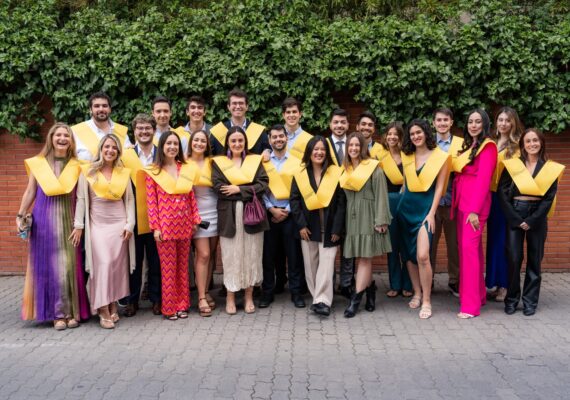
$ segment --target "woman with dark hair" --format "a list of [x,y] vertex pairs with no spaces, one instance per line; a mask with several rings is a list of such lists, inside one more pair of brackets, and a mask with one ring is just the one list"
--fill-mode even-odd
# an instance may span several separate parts
[[358,269],[356,275],[355,291],[351,297],[349,305],[343,315],[348,318],[354,317],[357,312],[365,290],[367,296],[365,310],[374,312],[375,306],[375,294],[376,288],[372,274],[372,258],[389,252],[391,248],[388,226],[392,219],[389,207],[386,180],[377,160],[370,158],[368,148],[363,135],[358,131],[347,136],[344,164],[345,171],[340,179],[340,185],[344,190],[347,199],[346,214],[346,234],[344,242],[344,255],[348,258],[357,258]]
[[224,155],[213,157],[212,179],[214,191],[218,194],[217,210],[218,214],[218,226],[224,271],[224,284],[227,289],[226,306],[226,312],[231,315],[236,314],[235,293],[245,288],[244,311],[249,314],[255,312],[255,308],[253,300],[253,287],[260,284],[263,278],[262,268],[263,232],[269,228],[269,223],[266,216],[254,224],[244,220],[245,215],[244,210],[247,202],[262,202],[262,197],[268,187],[269,180],[261,163],[261,155],[249,154],[248,149],[247,137],[244,130],[238,126],[231,126],[227,133],[224,145]]
[[505,313],[510,315],[515,313],[521,297],[520,282],[520,274],[524,253],[524,242],[526,237],[527,251],[527,259],[526,272],[522,294],[523,314],[528,317],[535,313],[538,303],[541,280],[541,264],[547,232],[547,217],[553,213],[558,182],[564,170],[564,165],[548,160],[546,153],[545,136],[540,130],[532,128],[526,130],[520,139],[520,157],[512,158],[504,161],[504,168],[497,192],[507,219],[508,289],[505,301]]
[[329,316],[333,297],[333,282],[334,264],[339,243],[345,227],[346,197],[339,185],[339,179],[342,173],[342,169],[334,165],[329,148],[324,137],[320,136],[315,136],[308,141],[302,161],[302,168],[295,173],[291,191],[290,204],[293,217],[298,229],[296,237],[301,239],[301,246],[303,255],[307,285],[313,298],[311,310],[320,315]]
[[507,278],[507,268],[506,237],[507,225],[504,212],[502,211],[497,191],[498,182],[503,170],[503,161],[519,156],[518,144],[519,140],[523,133],[523,126],[515,110],[509,107],[502,107],[495,117],[495,132],[492,139],[497,143],[498,151],[498,157],[497,164],[491,185],[492,196],[490,213],[488,221],[486,261],[486,273],[485,277],[486,287],[491,290],[489,295],[499,302],[503,302],[506,296],[508,279]]
[[406,298],[412,296],[412,285],[406,265],[402,260],[397,219],[396,218],[398,205],[401,197],[401,191],[404,180],[401,154],[401,150],[404,133],[404,128],[400,122],[395,121],[388,124],[384,130],[384,134],[382,137],[382,149],[379,153],[378,158],[386,179],[390,211],[392,219],[389,229],[392,250],[388,255],[388,271],[390,288],[386,293],[387,297],[394,298],[401,294]]
[[435,225],[435,214],[441,197],[447,185],[450,156],[438,148],[428,122],[420,119],[415,119],[408,125],[404,138],[402,159],[405,181],[404,190],[397,211],[397,217],[401,243],[402,258],[406,263],[412,283],[414,294],[408,305],[413,309],[421,308],[419,314],[420,319],[427,319],[432,316],[431,295],[431,289],[433,276],[430,260],[430,247]]
[[486,303],[486,293],[484,277],[484,266],[482,242],[482,233],[489,214],[491,203],[491,195],[490,188],[497,161],[497,146],[490,138],[490,121],[486,112],[481,109],[475,109],[468,114],[464,134],[464,141],[459,155],[453,159],[453,171],[456,173],[453,186],[452,205],[451,213],[457,224],[457,230],[460,276],[460,311],[456,317],[463,319],[472,318],[479,315],[481,306]]
[[100,326],[105,329],[113,329],[119,320],[116,302],[129,294],[129,273],[135,269],[135,247],[133,233],[135,222],[135,201],[130,182],[130,169],[123,167],[120,160],[122,152],[120,139],[113,134],[106,134],[99,143],[97,155],[91,164],[82,166],[82,174],[79,179],[74,227],[71,238],[74,245],[78,247],[83,231],[85,231],[85,269],[90,275],[87,283],[92,313],[100,316]]
[[[37,156],[24,160],[29,177],[28,184],[23,196],[16,219],[18,231],[24,237],[29,231],[29,257],[27,266],[22,309],[22,320],[52,321],[56,330],[79,327],[78,321],[89,317],[87,298],[84,284],[80,250],[74,247],[68,236],[72,233],[76,201],[76,188],[80,173],[80,165],[77,159],[73,134],[69,126],[63,123],[55,123],[48,131],[45,145]],[[33,203],[33,211],[29,213]]]
[[214,267],[218,242],[217,211],[217,196],[212,187],[211,147],[208,134],[203,130],[198,130],[190,134],[187,159],[188,163],[194,163],[199,171],[199,177],[194,186],[194,192],[202,223],[192,238],[195,249],[195,274],[199,300],[198,309],[201,316],[208,317],[212,315],[212,311],[216,305],[214,299],[209,295],[208,291]]
[[170,131],[162,134],[158,142],[156,163],[144,169],[145,178],[149,225],[156,242],[160,260],[162,297],[161,306],[162,313],[168,320],[187,319],[190,305],[189,290],[188,264],[190,241],[201,220],[192,188],[198,173],[197,165],[186,163],[182,152],[180,137],[174,132]]

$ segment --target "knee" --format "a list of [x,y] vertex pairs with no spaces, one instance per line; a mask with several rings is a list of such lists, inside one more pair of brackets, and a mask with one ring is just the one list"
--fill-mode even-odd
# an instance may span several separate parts
[[426,266],[430,264],[430,257],[429,253],[425,253],[421,254],[418,254],[417,256],[418,266]]
[[208,262],[210,257],[210,253],[209,250],[205,250],[201,249],[200,250],[196,250],[196,258],[197,262],[206,263]]

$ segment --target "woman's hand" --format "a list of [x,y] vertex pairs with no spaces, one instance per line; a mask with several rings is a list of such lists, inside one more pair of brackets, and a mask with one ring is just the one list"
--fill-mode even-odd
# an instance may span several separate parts
[[331,237],[331,242],[335,243],[340,240],[340,235],[336,234],[332,234]]
[[195,231],[196,233],[199,228],[199,224],[194,224],[196,225],[192,225],[192,235],[194,235]]
[[525,222],[523,222],[518,226],[525,231],[528,231],[530,228],[530,226]]
[[128,241],[131,237],[133,233],[125,229],[121,235],[121,239],[122,237],[123,241]]
[[74,247],[78,247],[80,243],[81,238],[83,233],[83,229],[77,229],[77,228],[73,230],[68,239],[72,244]]
[[431,213],[428,213],[428,214],[422,223],[422,226],[427,223],[427,227],[428,233],[432,233],[434,232],[435,224],[435,215]]
[[472,212],[472,213],[469,214],[465,223],[469,223],[473,229],[475,231],[479,230],[480,226],[480,224],[479,219],[477,214]]
[[220,189],[221,193],[224,195],[229,196],[231,195],[240,193],[240,188],[236,185],[222,185]]
[[305,227],[300,230],[300,235],[301,239],[306,241],[310,241],[310,239],[311,231],[306,227]]
[[154,240],[157,242],[162,242],[161,232],[159,230],[155,230],[153,233]]
[[388,229],[388,225],[386,224],[382,224],[384,225],[378,225],[374,227],[375,231],[382,234],[386,233]]

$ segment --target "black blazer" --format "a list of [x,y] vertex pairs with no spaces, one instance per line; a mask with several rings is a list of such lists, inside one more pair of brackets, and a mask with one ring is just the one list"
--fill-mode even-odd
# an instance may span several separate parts
[[[266,131],[263,131],[255,144],[249,151],[251,153],[260,155],[265,149],[272,150],[268,140],[268,136]],[[211,147],[213,155],[223,155],[224,143],[220,143],[213,135],[210,135]],[[224,125],[228,130],[231,126],[231,120],[224,121]],[[246,129],[252,121],[246,118]]]
[[[517,213],[513,206],[513,197],[522,195],[521,194],[509,173],[505,167],[501,175],[497,191],[501,206],[505,214],[506,220],[510,227],[515,228],[519,227],[521,223],[526,222],[531,229],[544,222],[551,207],[557,190],[557,179],[554,182],[542,198],[538,207],[531,215],[524,219]],[[545,161],[539,160],[533,173],[533,179],[537,175],[544,165]]]
[[[305,203],[295,179],[293,179],[290,198],[290,204],[292,216],[297,228],[295,235],[296,239],[300,239],[300,235],[299,231],[303,228],[307,227],[311,233],[310,237],[311,241],[322,242],[321,233],[320,213],[319,209],[310,211],[306,208]],[[346,196],[343,189],[338,184],[328,207],[324,208],[324,219],[325,223],[324,232],[324,247],[331,247],[338,246],[342,241],[332,242],[331,239],[332,234],[342,236],[345,230]],[[309,171],[309,180],[312,187],[316,193],[318,187],[315,182],[313,174]]]
[[[263,205],[262,195],[267,191],[269,179],[262,165],[259,166],[252,183],[243,185],[239,185],[240,193],[228,197],[220,192],[222,185],[230,184],[215,162],[212,162],[212,176],[213,188],[218,197],[217,207],[218,217],[218,232],[220,236],[230,238],[234,237],[236,232],[236,220],[235,216],[236,210],[236,202],[241,200],[244,204],[253,200],[253,194],[251,189],[252,185],[258,199]],[[244,225],[245,232],[249,234],[255,234],[269,229],[269,223],[267,217],[260,224],[251,226]],[[243,221],[238,222],[243,224]]]
[[[332,134],[331,132],[331,136],[327,137],[326,140],[330,145],[330,146],[333,150],[334,157],[332,157],[335,165],[340,166],[342,166],[337,163],[338,158],[338,154],[337,147],[332,139]],[[348,135],[346,135],[345,138],[345,144],[344,144],[346,147],[346,142]]]

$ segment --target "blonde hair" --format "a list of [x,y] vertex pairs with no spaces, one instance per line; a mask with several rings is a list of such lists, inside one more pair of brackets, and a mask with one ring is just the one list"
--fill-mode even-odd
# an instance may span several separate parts
[[46,141],[42,149],[38,155],[44,157],[50,161],[50,164],[52,164],[54,153],[53,138],[57,129],[62,128],[66,129],[70,136],[70,145],[67,150],[66,155],[66,159],[76,158],[76,145],[73,133],[69,125],[65,123],[61,122],[57,122],[51,126],[46,136]]
[[121,143],[119,139],[116,135],[112,134],[107,134],[101,138],[98,146],[98,150],[95,158],[90,165],[88,172],[88,176],[96,176],[96,172],[102,169],[104,162],[102,154],[102,149],[104,144],[108,139],[112,139],[116,143],[118,153],[116,158],[113,163],[113,168],[118,167],[122,167],[123,165],[120,159],[122,154],[122,147]]

